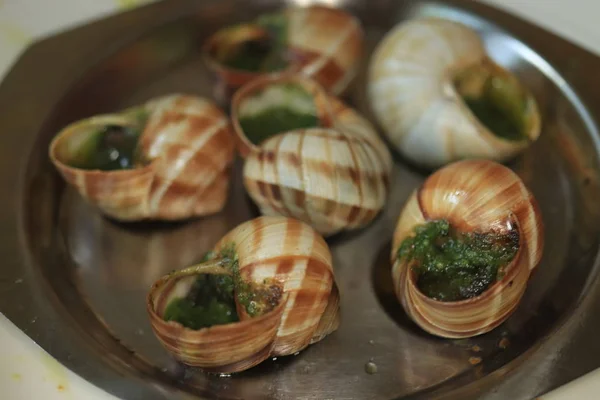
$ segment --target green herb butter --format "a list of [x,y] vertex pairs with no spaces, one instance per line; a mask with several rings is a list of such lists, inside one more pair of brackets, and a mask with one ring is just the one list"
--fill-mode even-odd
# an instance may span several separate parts
[[108,126],[95,132],[79,150],[70,163],[72,167],[89,170],[96,169],[106,171],[129,169],[134,167],[136,160],[136,151],[139,135],[138,129],[120,126]]
[[528,113],[528,100],[525,94],[521,91],[516,82],[500,76],[490,76],[486,81],[479,96],[467,95],[463,96],[464,101],[476,118],[484,124],[492,133],[501,138],[513,141],[527,140],[526,127],[526,120]]
[[319,119],[317,115],[317,110],[312,97],[306,90],[293,83],[281,83],[271,85],[260,92],[244,100],[240,106],[239,115],[239,123],[247,137],[255,144],[259,144],[274,135],[295,129],[310,128],[319,126]]
[[280,301],[282,294],[282,290],[280,286],[267,281],[260,284],[252,282],[248,282],[243,279],[240,272],[238,260],[233,245],[228,245],[222,250],[220,256],[225,260],[229,260],[228,267],[232,273],[233,280],[235,288],[236,297],[239,303],[244,306],[249,316],[255,317],[263,314],[273,309]]
[[232,275],[220,275],[202,274],[198,276],[187,295],[183,298],[176,298],[168,304],[163,317],[164,321],[176,321],[191,329],[198,329],[240,321],[236,308],[236,299],[246,310],[251,317],[259,316],[273,309],[281,300],[282,290],[278,285],[249,283],[242,279],[236,254],[233,245],[225,247],[219,254],[210,251],[203,258],[203,262],[218,257],[223,261],[223,266],[230,271]]
[[261,16],[256,21],[256,25],[262,28],[266,31],[266,36],[257,39],[239,42],[235,44],[235,48],[226,52],[227,57],[220,61],[229,68],[259,73],[272,72],[284,69],[288,66],[287,47],[287,21],[284,13],[275,13]]
[[507,233],[469,233],[463,234],[455,231],[446,220],[435,220],[416,227],[414,236],[408,237],[402,242],[397,254],[399,258],[408,262],[416,275],[418,288],[422,293],[431,298],[442,301],[459,301],[477,296],[482,293],[501,276],[503,268],[509,264],[516,254],[519,243],[518,231],[514,230]]
[[194,329],[198,329],[235,322],[239,320],[235,305],[233,294],[234,288],[233,280],[230,276],[224,275],[215,275],[203,274],[198,276],[187,296],[183,298],[177,298],[170,302],[166,309],[163,317],[165,321],[176,321],[189,328]]
[[270,137],[280,133],[296,129],[316,127],[318,124],[318,119],[315,115],[311,115],[298,113],[290,109],[283,107],[275,107],[264,111],[257,115],[250,117],[240,118],[240,124],[249,139],[255,144],[259,144]]
[[497,136],[504,139],[516,141],[526,139],[526,136],[522,132],[522,128],[514,119],[509,117],[494,103],[486,99],[464,98],[465,102],[477,119],[483,123],[487,128]]

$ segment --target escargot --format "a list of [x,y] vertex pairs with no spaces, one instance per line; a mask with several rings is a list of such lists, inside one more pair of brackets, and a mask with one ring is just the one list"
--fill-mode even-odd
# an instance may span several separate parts
[[331,254],[325,240],[309,226],[297,220],[283,217],[260,217],[241,224],[222,237],[202,263],[173,272],[159,279],[152,287],[147,297],[147,309],[154,333],[165,348],[178,360],[187,365],[199,367],[208,372],[231,373],[249,369],[270,357],[294,354],[321,340],[339,327],[339,296],[333,273]]
[[345,91],[357,73],[358,63],[363,50],[363,31],[358,19],[342,10],[318,5],[306,7],[290,7],[274,12],[262,15],[250,22],[229,26],[216,32],[204,43],[203,52],[207,66],[217,75],[216,97],[225,103],[240,86],[264,74],[285,71],[297,73],[313,78],[329,91],[338,95]]
[[216,105],[206,99],[184,94],[173,94],[149,100],[145,104],[113,114],[98,115],[72,123],[59,132],[50,144],[49,153],[50,159],[67,183],[75,187],[85,200],[99,208],[106,215],[120,221],[155,220],[177,220],[216,213],[222,209],[227,198],[231,166],[236,152],[228,118]]
[[544,234],[542,218],[536,199],[516,174],[507,167],[491,160],[462,160],[447,165],[430,176],[421,187],[413,192],[401,213],[394,233],[391,258],[393,263],[392,274],[396,294],[403,307],[412,320],[429,333],[446,338],[465,338],[488,332],[506,320],[516,309],[526,289],[530,276],[540,262],[544,246]]
[[495,63],[487,54],[482,40],[474,30],[456,22],[434,18],[421,18],[401,23],[389,32],[377,46],[369,65],[368,82],[368,96],[376,119],[381,124],[388,139],[405,158],[417,165],[427,168],[437,168],[454,161],[471,158],[487,159],[499,162],[507,161],[530,146],[540,136],[541,120],[535,97],[512,73]]
[[262,77],[243,86],[233,97],[231,116],[239,151],[245,159],[243,171],[245,189],[264,215],[282,215],[299,219],[311,225],[321,234],[328,235],[365,226],[375,218],[383,207],[387,198],[392,162],[389,150],[368,121],[335,97],[326,93],[315,81],[296,75],[283,74]]

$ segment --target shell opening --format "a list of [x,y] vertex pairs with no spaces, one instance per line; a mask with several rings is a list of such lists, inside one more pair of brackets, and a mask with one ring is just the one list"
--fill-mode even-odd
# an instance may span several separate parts
[[147,165],[148,161],[139,149],[138,144],[147,116],[145,110],[133,109],[118,115],[111,115],[92,118],[77,123],[66,129],[56,138],[53,153],[57,160],[66,165],[76,169],[109,171],[133,169]]
[[539,117],[536,103],[533,96],[512,74],[487,59],[482,63],[462,70],[454,75],[454,86],[473,116],[498,138],[511,141],[518,141],[533,140],[537,137],[539,128]]
[[246,137],[253,143],[258,145],[267,139],[278,134],[297,129],[317,127],[321,125],[316,104],[312,95],[298,83],[292,82],[278,82],[269,85],[244,98],[239,104],[238,113],[238,121]]
[[112,125],[114,126],[107,126],[102,129],[92,133],[89,137],[87,141],[83,142],[78,152],[74,154],[69,163],[73,167],[81,169],[97,169],[105,171],[124,169],[132,169],[138,164],[136,151],[139,135],[139,131],[128,127]]
[[223,66],[231,69],[257,73],[263,73],[279,71],[285,69],[289,65],[290,57],[287,47],[287,20],[284,13],[264,14],[251,23],[232,26],[218,32],[210,42],[208,53],[214,60]]
[[429,221],[415,227],[413,235],[404,239],[397,251],[397,258],[410,264],[412,278],[420,292],[431,299],[445,302],[460,301],[479,296],[504,275],[506,268],[516,256],[519,248],[519,232],[515,225],[505,224],[510,230],[491,229],[485,232],[460,232],[447,221],[441,219]]
[[164,320],[177,322],[186,327],[194,330],[237,322],[243,319],[261,316],[274,309],[282,301],[283,289],[275,282],[267,282],[257,283],[244,281],[240,274],[235,254],[227,249],[218,254],[210,252],[205,256],[202,263],[173,273],[166,278],[164,285],[170,286],[161,300],[155,303],[155,311]]

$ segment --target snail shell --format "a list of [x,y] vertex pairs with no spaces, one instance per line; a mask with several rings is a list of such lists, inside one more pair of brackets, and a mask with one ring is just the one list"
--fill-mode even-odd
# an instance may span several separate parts
[[[486,160],[466,160],[453,163],[435,172],[411,195],[400,216],[394,233],[391,258],[393,263],[392,274],[396,295],[410,318],[429,333],[446,338],[466,338],[490,331],[508,318],[516,308],[526,288],[530,275],[540,262],[544,245],[543,223],[536,200],[517,175],[509,169],[495,162]],[[444,219],[461,232],[488,232],[492,230],[506,230],[511,225],[517,229],[519,234],[519,247],[514,257],[504,270],[504,275],[478,296],[464,300],[444,302],[427,297],[417,288],[415,276],[407,262],[396,257],[400,245],[412,232],[414,227],[428,221]]]
[[[480,158],[504,162],[522,151],[539,137],[541,124],[539,112],[535,99],[512,74],[495,64],[486,54],[484,45],[476,32],[465,26],[455,22],[432,18],[424,18],[401,23],[388,33],[378,45],[370,62],[368,81],[368,94],[375,115],[393,146],[408,160],[423,167],[434,168],[465,158]],[[468,104],[478,104],[477,110]]]
[[283,71],[300,74],[314,79],[330,92],[337,95],[342,94],[348,87],[357,73],[359,62],[363,49],[364,34],[359,20],[342,10],[318,5],[306,7],[289,7],[278,12],[265,16],[283,27],[286,65],[263,72],[246,70],[225,65],[224,59],[238,46],[252,42],[273,41],[267,29],[259,21],[231,26],[218,31],[204,43],[203,52],[207,65],[217,76],[218,82],[215,96],[222,101],[228,101],[230,97],[239,87],[268,72]]
[[[245,189],[264,215],[280,215],[292,217],[308,223],[323,235],[329,235],[345,230],[360,228],[371,222],[382,209],[387,198],[392,162],[389,151],[372,126],[367,120],[336,98],[328,94],[314,81],[293,75],[273,75],[260,78],[246,85],[237,92],[232,103],[232,119],[239,151],[246,158],[243,172]],[[253,108],[254,97],[282,84],[296,85],[310,95],[315,106],[318,120],[318,127],[291,130],[271,137],[257,145],[245,133],[240,122],[245,108]],[[275,103],[280,107],[287,101],[291,107],[297,101],[293,98],[286,98]]]
[[[333,274],[331,254],[325,240],[309,226],[297,220],[281,217],[260,217],[241,224],[225,235],[215,246],[216,253],[233,244],[239,264],[239,270],[243,280],[260,284],[267,279],[273,280],[282,288],[283,294],[280,301],[270,312],[253,318],[241,311],[239,322],[193,330],[173,321],[165,322],[162,317],[170,300],[183,294],[193,273],[177,276],[171,274],[163,277],[154,284],[147,297],[147,308],[155,334],[166,349],[182,362],[188,365],[200,367],[207,371],[226,373],[243,371],[256,365],[270,357],[293,354],[320,340],[339,327],[339,297]],[[237,303],[238,312],[244,307]]]
[[[222,209],[227,198],[231,165],[234,157],[234,145],[228,120],[224,113],[212,103],[202,98],[176,94],[154,99],[139,107],[126,110],[122,113],[96,116],[73,123],[62,130],[52,141],[49,150],[50,159],[67,183],[75,187],[84,199],[95,205],[105,214],[118,220],[131,221],[148,219],[175,220],[216,213]],[[101,130],[111,126],[135,129],[140,132],[136,146],[140,161],[129,169],[110,170],[84,169],[74,166],[73,161],[82,148]]]

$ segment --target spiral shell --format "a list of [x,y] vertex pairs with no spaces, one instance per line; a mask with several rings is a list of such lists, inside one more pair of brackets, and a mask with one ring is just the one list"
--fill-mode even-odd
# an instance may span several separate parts
[[[423,167],[435,168],[457,160],[469,158],[481,158],[504,162],[525,149],[539,137],[541,126],[540,115],[534,97],[518,81],[514,76],[493,62],[486,54],[484,45],[476,32],[465,26],[455,22],[432,18],[422,18],[401,23],[388,33],[378,45],[370,62],[368,81],[368,94],[375,116],[384,129],[389,140],[402,155],[412,162]],[[468,105],[467,98],[479,101],[486,100],[501,117],[480,116]],[[508,123],[512,124],[503,135],[498,125]]]
[[[154,99],[139,107],[126,110],[122,113],[96,116],[73,123],[62,130],[53,140],[49,149],[50,159],[67,183],[74,186],[85,200],[95,205],[106,215],[121,221],[131,221],[148,219],[165,220],[176,220],[216,213],[222,209],[227,198],[231,167],[234,157],[234,145],[228,120],[224,113],[208,100],[183,94],[175,94]],[[141,130],[136,150],[143,161],[130,169],[107,171],[74,167],[71,162],[79,150],[99,130],[108,126],[126,127]]]
[[[267,15],[268,19],[279,18],[284,28],[286,57],[288,64],[283,70],[313,78],[332,93],[338,95],[343,93],[349,86],[357,73],[360,58],[363,50],[364,34],[359,20],[342,10],[318,5],[306,7],[289,7],[276,13]],[[268,30],[257,21],[231,26],[218,31],[205,42],[203,52],[207,64],[217,77],[216,97],[223,101],[228,101],[230,97],[238,88],[263,74],[263,72],[249,71],[228,66],[222,61],[222,57],[230,53],[231,49],[243,43],[268,38]],[[275,69],[268,72],[278,71]]]
[[[466,160],[453,163],[435,172],[411,195],[400,216],[394,233],[391,258],[393,265],[392,274],[396,295],[410,318],[429,333],[446,338],[465,338],[488,332],[506,320],[515,310],[526,288],[530,275],[539,263],[543,253],[544,241],[543,223],[536,200],[516,174],[506,167],[489,160]],[[412,232],[414,227],[428,221],[444,219],[461,232],[488,232],[492,230],[504,231],[516,228],[519,234],[519,249],[509,265],[504,269],[504,275],[485,290],[481,295],[460,301],[442,302],[425,296],[417,287],[415,275],[405,261],[396,257],[400,245]]]
[[[240,153],[246,157],[243,173],[245,188],[264,215],[280,215],[292,217],[310,224],[321,234],[328,235],[365,226],[375,218],[384,206],[388,193],[392,162],[389,151],[372,126],[367,120],[333,96],[326,94],[318,84],[302,77],[287,75],[274,75],[258,79],[240,89],[235,95],[232,105],[232,119]],[[240,114],[243,104],[252,100],[254,95],[282,83],[298,85],[311,95],[315,105],[319,122],[317,127],[292,130],[271,137],[258,145],[251,142],[239,122]]]
[[[184,294],[189,276],[173,278],[172,274],[161,278],[154,284],[147,297],[147,308],[154,332],[165,348],[183,363],[209,371],[226,373],[237,372],[250,368],[270,357],[290,355],[300,351],[336,330],[339,324],[339,297],[333,274],[331,253],[325,241],[309,226],[297,220],[281,217],[260,217],[237,226],[223,237],[215,246],[216,253],[233,244],[239,264],[239,272],[244,280],[260,284],[268,278],[277,282],[283,290],[283,295],[278,305],[268,313],[253,318],[242,312],[239,322],[193,330],[173,321],[165,322],[162,317],[169,300]],[[238,311],[243,306],[237,303]]]

